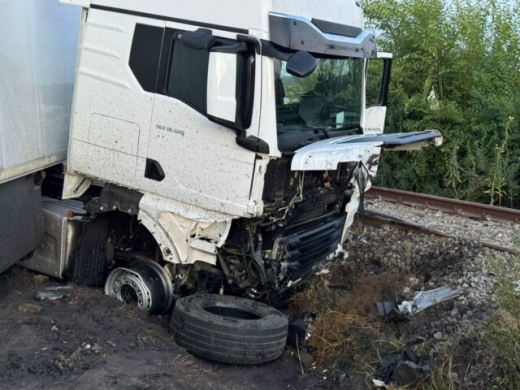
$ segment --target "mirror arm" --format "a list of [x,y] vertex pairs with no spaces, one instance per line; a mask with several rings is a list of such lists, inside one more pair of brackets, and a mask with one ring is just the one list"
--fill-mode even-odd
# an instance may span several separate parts
[[289,59],[294,53],[280,50],[276,45],[269,41],[265,40],[261,40],[261,45],[262,55],[267,57],[276,59],[284,61],[288,61]]

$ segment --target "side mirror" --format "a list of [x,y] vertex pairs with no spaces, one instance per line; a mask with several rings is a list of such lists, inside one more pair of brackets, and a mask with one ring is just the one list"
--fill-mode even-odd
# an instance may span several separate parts
[[289,58],[287,62],[286,69],[288,73],[296,77],[303,78],[308,76],[313,73],[317,66],[317,61],[312,55],[307,52],[303,51],[298,51]]
[[212,34],[211,30],[200,28],[194,31],[183,32],[180,38],[181,44],[190,49],[195,50],[207,50],[211,48],[214,43],[215,39]]
[[210,52],[208,70],[207,99],[207,114],[212,117],[232,123],[236,122],[237,106],[237,54],[218,52]]

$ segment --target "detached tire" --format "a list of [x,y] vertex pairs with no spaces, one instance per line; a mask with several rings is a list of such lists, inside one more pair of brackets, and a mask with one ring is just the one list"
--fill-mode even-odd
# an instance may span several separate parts
[[177,300],[171,319],[171,329],[175,334],[175,339],[178,344],[194,354],[207,359],[223,363],[244,365],[259,364],[265,363],[279,358],[283,353],[286,343],[288,328],[288,320],[281,312],[267,305],[247,299],[231,296],[207,295],[193,295]]
[[87,223],[84,227],[78,242],[73,258],[69,273],[71,281],[78,285],[94,287],[103,286],[107,272],[107,252],[108,230],[108,220],[106,216],[99,216],[96,220]]

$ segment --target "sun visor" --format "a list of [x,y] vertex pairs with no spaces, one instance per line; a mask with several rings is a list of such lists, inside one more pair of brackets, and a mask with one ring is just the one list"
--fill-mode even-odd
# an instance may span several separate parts
[[297,16],[271,12],[269,16],[271,42],[288,49],[313,53],[346,57],[365,58],[376,58],[377,54],[377,48],[374,35],[372,32],[355,27],[319,20],[313,21]]

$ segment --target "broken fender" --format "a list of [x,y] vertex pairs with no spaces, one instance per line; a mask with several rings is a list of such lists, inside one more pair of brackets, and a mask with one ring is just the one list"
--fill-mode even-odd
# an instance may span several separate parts
[[296,151],[295,156],[293,157],[291,169],[295,171],[330,170],[336,170],[339,163],[362,161],[366,161],[372,154],[379,154],[380,149],[401,151],[404,150],[418,150],[428,146],[440,146],[443,141],[443,137],[440,132],[433,130],[405,133],[383,134],[376,135],[372,134],[355,135],[328,139],[308,145]]

